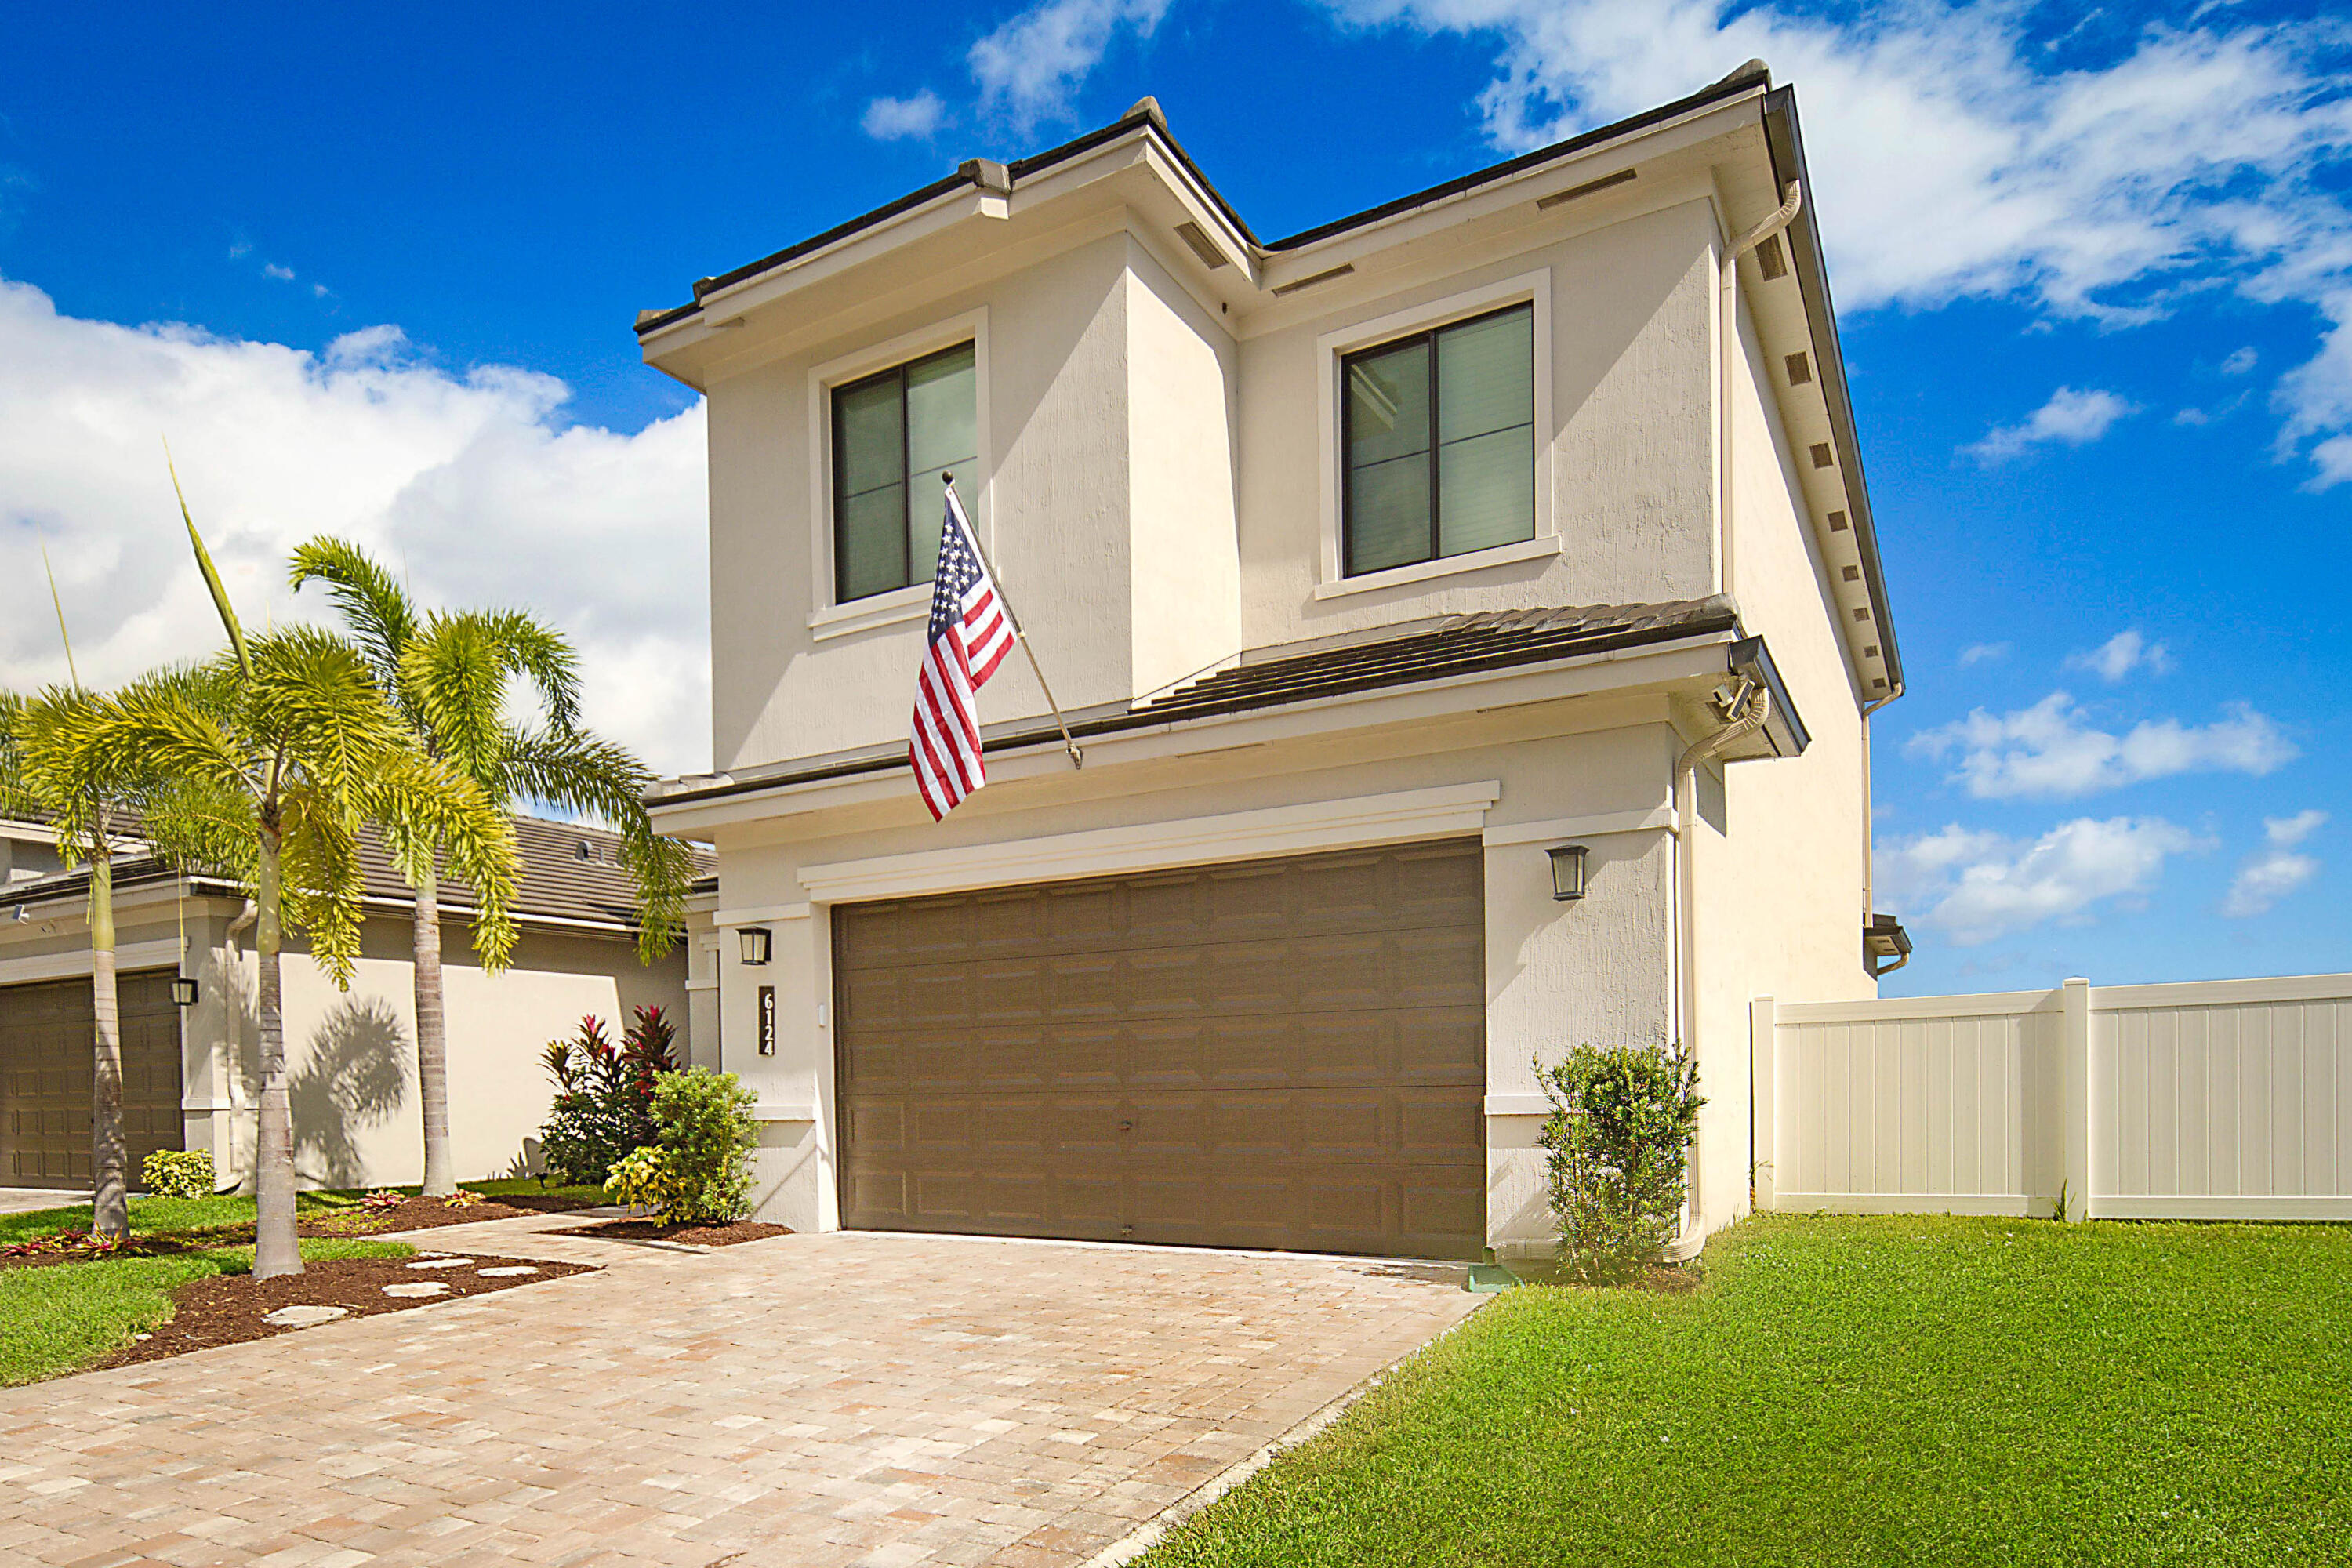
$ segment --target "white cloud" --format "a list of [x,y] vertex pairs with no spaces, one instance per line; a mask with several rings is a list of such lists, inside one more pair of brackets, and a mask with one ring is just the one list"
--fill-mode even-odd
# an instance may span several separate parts
[[1961,651],[1957,661],[1960,667],[1966,668],[1980,663],[1999,660],[2006,658],[2011,652],[2012,645],[2007,642],[1972,644]]
[[2092,671],[2109,683],[2119,682],[2137,668],[2145,668],[2154,674],[2168,673],[2173,664],[2165,644],[2147,642],[2136,627],[2116,635],[2095,649],[2082,651],[2067,657],[2066,667]]
[[973,45],[967,59],[985,110],[1006,113],[1024,130],[1040,121],[1064,118],[1071,111],[1071,95],[1123,32],[1148,39],[1165,14],[1170,0],[1043,0],[998,26]]
[[2224,375],[2238,376],[2248,374],[2254,368],[2259,357],[2256,350],[2250,345],[2243,346],[2231,353],[2221,364],[2220,369]]
[[2243,704],[2233,705],[2228,717],[2202,726],[2188,726],[2174,719],[2144,721],[2120,735],[2091,726],[2067,692],[2057,691],[2029,708],[1997,716],[1980,709],[1951,723],[1919,732],[1906,744],[1909,753],[1939,758],[1959,753],[1954,778],[1978,798],[2064,797],[2190,772],[2226,772],[2265,775],[2300,754],[2274,721]]
[[2321,867],[2316,858],[2296,852],[2296,847],[2328,820],[2326,812],[2308,808],[2290,817],[2264,819],[2266,847],[2242,863],[2223,900],[2221,913],[2230,918],[2247,918],[2266,912],[2281,900],[2315,877]]
[[264,265],[262,269],[264,276],[276,280],[291,281],[298,276],[292,268],[272,262]]
[[944,121],[945,105],[936,93],[926,89],[908,98],[877,97],[868,103],[860,121],[865,134],[877,140],[926,139],[935,134]]
[[2352,207],[2336,174],[2352,149],[2352,99],[2341,91],[2342,28],[2328,21],[2269,25],[2230,6],[2200,5],[2189,23],[2097,21],[2053,44],[2030,33],[2045,11],[2003,0],[1910,1],[1806,16],[1736,0],[1324,0],[1342,18],[1495,39],[1496,76],[1480,100],[1490,139],[1513,151],[1681,97],[1745,58],[1761,57],[1800,90],[1814,192],[1841,303],[1934,307],[1964,298],[2020,298],[2053,315],[2125,323],[2159,316],[2188,294],[2225,288],[2256,303],[2316,307],[2336,327],[2329,350],[2284,386],[2287,447],[2313,458],[2321,485],[2352,476]]
[[2081,390],[2062,385],[2044,405],[2019,425],[1994,427],[1981,440],[1963,449],[1987,464],[2016,458],[2035,446],[2053,443],[2078,447],[2100,439],[2117,421],[2137,411],[2137,405],[2113,393],[2099,389]]
[[2161,818],[2085,818],[2063,824],[2029,844],[1954,824],[1936,833],[1882,844],[1875,856],[1875,888],[1881,904],[1902,910],[1909,922],[1945,932],[1955,945],[1977,945],[2052,920],[2084,924],[2099,902],[2143,895],[2156,884],[2169,856],[2208,848],[2207,842]]
[[[247,621],[328,614],[314,591],[292,597],[284,585],[288,549],[318,531],[348,535],[404,571],[423,600],[449,605],[516,605],[550,616],[583,647],[589,720],[670,773],[709,765],[703,414],[699,405],[633,435],[561,424],[562,382],[501,365],[453,374],[418,360],[396,327],[376,327],[339,339],[320,354],[172,325],[129,327],[62,316],[41,290],[0,279],[0,581],[39,584],[42,544],[54,561],[83,678],[113,684],[157,663],[208,655],[221,636],[181,533],[158,437],[169,436],[192,508]],[[66,675],[47,616],[0,616],[0,682],[21,689]]]

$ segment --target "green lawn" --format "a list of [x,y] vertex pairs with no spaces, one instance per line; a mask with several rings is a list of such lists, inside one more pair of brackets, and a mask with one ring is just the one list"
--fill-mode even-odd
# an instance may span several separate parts
[[[248,1272],[253,1257],[251,1247],[224,1247],[169,1257],[107,1258],[43,1267],[0,1269],[0,1387],[61,1374],[103,1357],[170,1316],[169,1292],[181,1284],[215,1274]],[[408,1256],[414,1249],[395,1243],[315,1239],[302,1243],[302,1257],[316,1261],[342,1258]]]
[[1759,1216],[1710,1244],[1705,1289],[1686,1296],[1540,1288],[1509,1291],[1412,1362],[1331,1429],[1196,1517],[1143,1561],[1147,1568],[1239,1564],[1674,1565],[2343,1563],[2352,1541],[2352,1227],[2091,1224],[1979,1219]]
[[[147,1197],[133,1199],[129,1205],[133,1236],[178,1235],[255,1223],[257,1201],[251,1196],[221,1195],[197,1199]],[[42,1237],[65,1230],[88,1230],[93,1218],[90,1204],[82,1204],[0,1216],[0,1245]],[[305,1191],[297,1195],[298,1213],[305,1215],[351,1207],[360,1194]]]

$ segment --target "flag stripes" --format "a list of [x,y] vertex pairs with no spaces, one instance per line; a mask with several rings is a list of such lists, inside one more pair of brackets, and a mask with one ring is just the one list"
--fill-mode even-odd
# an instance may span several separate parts
[[921,798],[936,821],[986,783],[975,695],[1012,650],[1016,634],[981,556],[955,489],[949,485],[925,656],[919,673],[910,727],[909,759]]

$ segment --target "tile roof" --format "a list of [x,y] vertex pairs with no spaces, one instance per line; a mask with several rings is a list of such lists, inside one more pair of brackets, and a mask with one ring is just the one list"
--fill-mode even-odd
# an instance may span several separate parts
[[[635,928],[634,886],[618,864],[619,836],[602,828],[518,816],[514,823],[522,865],[511,908],[518,920],[591,923],[619,930]],[[366,898],[405,904],[412,895],[378,838],[371,832],[363,837],[359,855]],[[88,885],[87,872],[74,869],[0,886],[0,904],[24,902],[78,891]],[[168,869],[151,855],[117,863],[117,886],[170,876]],[[472,891],[461,883],[445,880],[439,893],[444,914],[462,913],[472,906]],[[692,846],[698,878],[715,871],[715,858],[699,846]]]

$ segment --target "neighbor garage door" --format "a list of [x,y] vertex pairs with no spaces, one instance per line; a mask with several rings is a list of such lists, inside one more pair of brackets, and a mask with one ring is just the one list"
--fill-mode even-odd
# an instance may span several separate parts
[[[0,989],[0,1182],[17,1186],[87,1187],[91,1180],[90,1121],[94,1024],[90,982],[84,979]],[[117,984],[123,1064],[123,1103],[130,1179],[135,1187],[147,1152],[182,1147],[180,1027],[167,973],[123,975]]]
[[1453,841],[839,908],[834,917],[842,1215],[847,1226],[1421,1256],[1475,1256],[1484,1235],[1484,997],[1481,849],[1476,841]]

